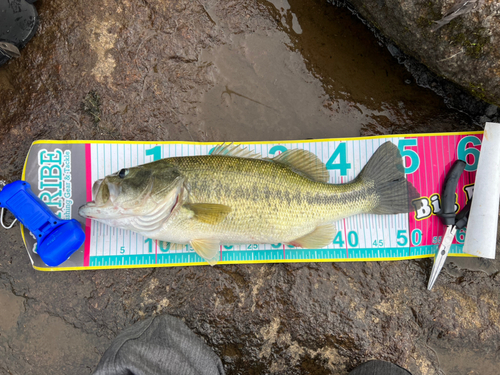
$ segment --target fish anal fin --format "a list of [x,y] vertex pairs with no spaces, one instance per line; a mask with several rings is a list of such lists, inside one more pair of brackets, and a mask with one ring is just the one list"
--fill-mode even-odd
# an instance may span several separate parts
[[258,159],[262,159],[262,156],[242,146],[231,143],[227,144],[225,143],[215,147],[212,152],[211,155],[227,156],[245,158]]
[[332,243],[336,233],[336,228],[334,224],[324,224],[318,226],[311,232],[305,235],[290,242],[291,245],[300,247],[304,248],[315,249],[320,249]]
[[270,160],[287,165],[300,174],[315,181],[324,182],[329,182],[329,173],[325,165],[315,154],[303,149],[291,149],[284,152]]
[[193,212],[196,219],[208,224],[212,224],[212,225],[220,223],[227,215],[232,209],[228,206],[219,204],[203,203],[194,203],[192,204],[185,204],[184,208],[191,210]]
[[219,240],[205,239],[196,239],[190,241],[190,245],[193,247],[197,254],[203,258],[212,266],[213,266],[218,262],[219,258],[220,242]]

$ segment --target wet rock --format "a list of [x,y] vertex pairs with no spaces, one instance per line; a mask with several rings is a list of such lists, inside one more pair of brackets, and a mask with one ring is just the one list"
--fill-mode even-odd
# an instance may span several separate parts
[[500,105],[500,50],[498,40],[500,36],[500,6],[497,1],[479,0],[468,1],[460,0],[441,0],[429,2],[410,0],[349,0],[356,10],[385,36],[391,40],[406,54],[421,62],[435,73],[457,84],[475,97],[495,105]]

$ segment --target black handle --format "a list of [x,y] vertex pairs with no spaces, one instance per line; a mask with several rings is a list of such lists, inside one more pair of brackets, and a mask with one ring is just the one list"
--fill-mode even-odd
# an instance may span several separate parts
[[445,179],[441,197],[441,209],[438,215],[445,226],[446,225],[455,225],[455,193],[458,183],[460,177],[465,168],[466,164],[463,160],[456,160],[447,175]]
[[456,221],[455,225],[458,230],[462,229],[463,228],[467,225],[469,214],[471,206],[472,198],[471,198],[467,204],[464,207],[458,214],[456,217]]

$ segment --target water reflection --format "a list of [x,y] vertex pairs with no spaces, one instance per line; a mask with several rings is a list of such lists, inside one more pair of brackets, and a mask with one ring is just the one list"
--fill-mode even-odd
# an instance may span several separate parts
[[[229,35],[231,42],[202,53],[202,61],[213,66],[215,86],[206,93],[200,106],[197,119],[203,121],[208,128],[216,129],[221,139],[244,140],[268,140],[359,136],[360,132],[370,134],[463,130],[472,128],[467,117],[446,107],[441,99],[429,90],[414,85],[411,75],[390,56],[385,47],[380,45],[370,31],[347,11],[316,0],[273,0],[260,3],[277,27],[271,28],[265,23],[250,32]],[[214,16],[214,22],[224,29],[224,22]]]
[[254,140],[269,140],[301,138],[358,136],[361,125],[370,111],[365,106],[355,106],[345,101],[332,101],[326,93],[320,80],[308,70],[301,54],[288,48],[290,40],[286,33],[274,30],[260,31],[251,34],[233,35],[232,45],[223,45],[212,51],[205,51],[201,58],[215,65],[216,84],[205,96],[201,109],[204,121],[211,126],[219,127],[223,139]]

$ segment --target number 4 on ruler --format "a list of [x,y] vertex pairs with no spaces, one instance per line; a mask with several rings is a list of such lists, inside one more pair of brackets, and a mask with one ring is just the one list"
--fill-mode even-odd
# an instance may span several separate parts
[[[347,176],[347,170],[351,168],[351,164],[347,162],[346,143],[340,143],[326,164],[326,168],[329,170],[333,170],[337,169],[340,170],[341,176]],[[339,158],[339,163],[334,163],[337,158]]]

